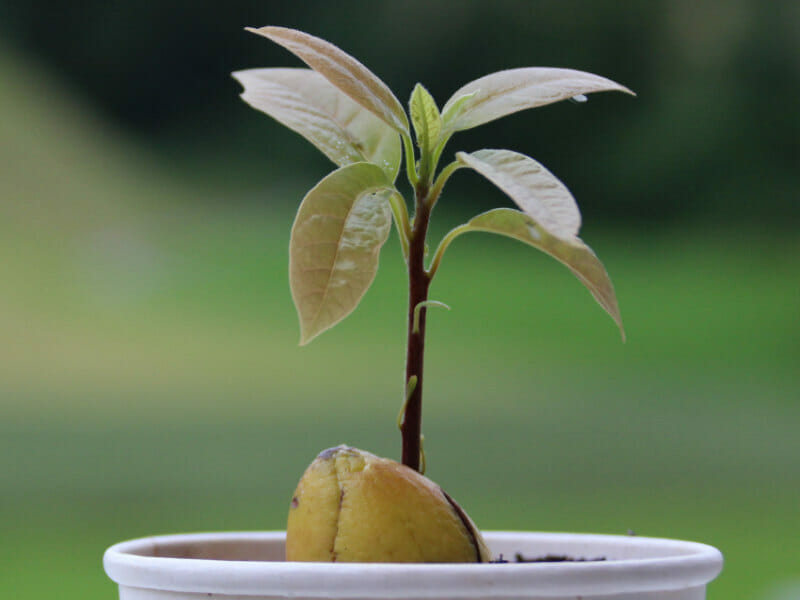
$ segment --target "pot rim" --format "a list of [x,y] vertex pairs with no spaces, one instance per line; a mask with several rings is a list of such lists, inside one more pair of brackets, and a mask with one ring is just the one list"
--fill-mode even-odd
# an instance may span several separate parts
[[545,543],[570,552],[593,555],[621,550],[623,555],[638,551],[644,554],[644,558],[613,558],[601,561],[542,563],[465,564],[373,563],[309,563],[278,561],[256,561],[152,556],[170,545],[229,543],[239,541],[284,547],[285,532],[281,531],[176,534],[135,539],[115,544],[106,550],[103,561],[108,576],[121,586],[184,592],[314,598],[344,597],[356,599],[437,598],[515,598],[534,597],[531,592],[553,596],[628,593],[703,587],[722,570],[723,556],[716,548],[700,543],[661,538],[592,534],[495,531],[484,532],[485,539],[492,549],[518,543]]

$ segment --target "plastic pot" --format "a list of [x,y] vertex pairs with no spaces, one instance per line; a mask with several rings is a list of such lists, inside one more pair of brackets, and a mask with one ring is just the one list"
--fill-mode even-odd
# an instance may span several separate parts
[[104,567],[110,578],[119,585],[120,600],[193,600],[201,598],[263,600],[291,599],[298,600],[416,599],[513,600],[700,600],[705,598],[706,585],[720,573],[723,561],[721,553],[713,547],[693,542],[631,536],[518,532],[485,532],[485,539],[494,553],[513,561],[517,551],[527,557],[562,555],[592,559],[604,557],[603,561],[484,564],[419,564],[301,563],[284,561],[284,532],[231,532],[159,536],[128,541],[110,547],[104,555]]

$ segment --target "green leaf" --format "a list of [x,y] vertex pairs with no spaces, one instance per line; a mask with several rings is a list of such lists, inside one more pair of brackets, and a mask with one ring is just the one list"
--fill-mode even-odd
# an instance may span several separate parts
[[441,130],[442,122],[438,108],[432,96],[421,84],[417,84],[412,93],[409,104],[411,118],[416,134],[418,144],[424,154],[430,153],[438,141]]
[[356,163],[338,169],[321,180],[304,198],[293,226],[290,243],[290,284],[301,327],[301,346],[351,314],[372,282],[377,271],[379,252],[388,237],[392,222],[392,213],[388,198],[394,188],[383,170],[371,163]]
[[613,319],[619,327],[623,340],[625,336],[618,304],[612,283],[603,265],[589,246],[576,237],[570,240],[561,239],[552,235],[529,216],[517,210],[506,208],[498,208],[479,215],[468,222],[462,231],[483,231],[507,236],[538,248],[566,265],[589,290],[597,301]]
[[461,152],[456,155],[458,161],[480,173],[502,190],[527,214],[531,217],[545,230],[552,235],[567,240],[574,238],[579,231],[581,220],[579,210],[571,193],[558,179],[537,161],[522,154],[506,150],[482,150],[469,154]]
[[280,27],[267,26],[260,28],[245,28],[249,31],[265,37],[289,50],[356,102],[379,117],[395,129],[408,135],[408,120],[402,106],[387,85],[357,60],[329,42],[297,30]]
[[474,127],[519,111],[552,103],[587,93],[615,90],[633,94],[629,89],[609,79],[589,73],[570,69],[530,67],[501,71],[485,76],[467,84],[455,92],[442,110],[448,121],[445,134]]
[[381,167],[394,182],[401,162],[401,146],[400,137],[394,129],[352,100],[315,71],[303,68],[266,68],[239,71],[231,74],[245,88],[242,97],[250,106],[267,114],[304,137],[320,150],[337,165],[343,166],[356,162],[372,162]]

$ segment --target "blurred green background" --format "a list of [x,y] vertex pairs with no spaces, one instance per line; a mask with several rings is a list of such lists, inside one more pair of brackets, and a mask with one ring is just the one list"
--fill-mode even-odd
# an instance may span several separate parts
[[[718,546],[726,555],[725,572],[710,588],[709,599],[787,600],[800,596],[799,291],[800,4],[792,1],[480,2],[209,2],[0,2],[0,585],[16,599],[116,597],[99,564],[104,547],[126,538],[185,530],[283,529],[286,507],[299,474],[320,449],[344,442],[392,457],[400,453],[395,421],[402,395],[405,283],[397,240],[385,247],[380,273],[357,312],[307,347],[301,348],[286,277],[288,235],[294,211],[306,190],[333,167],[306,142],[241,102],[229,71],[246,67],[299,65],[286,51],[241,30],[244,25],[283,24],[321,35],[358,57],[405,99],[419,80],[443,103],[461,84],[498,69],[533,65],[564,66],[597,72],[630,86],[639,96],[594,95],[585,106],[564,103],[531,111],[456,136],[449,151],[505,146],[538,158],[570,186],[585,214],[582,236],[603,259],[616,285],[629,340],[622,345],[612,323],[568,271],[550,259],[510,240],[475,234],[452,245],[431,294],[454,309],[430,314],[424,426],[429,474],[458,499],[481,527],[626,533],[693,539]],[[508,199],[473,174],[456,175],[435,214],[434,235]]]

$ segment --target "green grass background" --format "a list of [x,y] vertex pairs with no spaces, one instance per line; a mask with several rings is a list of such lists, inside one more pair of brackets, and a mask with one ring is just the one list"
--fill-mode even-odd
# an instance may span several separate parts
[[[277,178],[268,188],[251,189],[234,178],[213,177],[146,156],[17,59],[0,61],[0,104],[0,397],[0,586],[15,598],[114,598],[116,591],[99,564],[104,547],[126,538],[167,532],[283,528],[288,499],[301,472],[320,449],[344,442],[392,457],[400,452],[395,423],[402,387],[405,284],[398,245],[392,240],[383,251],[380,273],[357,313],[304,349],[297,346],[298,331],[287,283],[287,243],[292,214],[280,209],[287,197],[299,199],[322,173]],[[629,340],[623,345],[612,323],[566,269],[523,245],[484,235],[461,238],[450,248],[431,295],[453,307],[430,315],[424,430],[429,474],[458,499],[482,528],[624,533],[694,539],[718,546],[726,556],[725,572],[710,588],[709,598],[788,600],[800,579],[800,464],[798,239],[795,233],[744,227],[725,230],[696,223],[639,231],[584,228],[584,237],[605,262],[617,286]],[[440,229],[463,216],[443,198]]]

